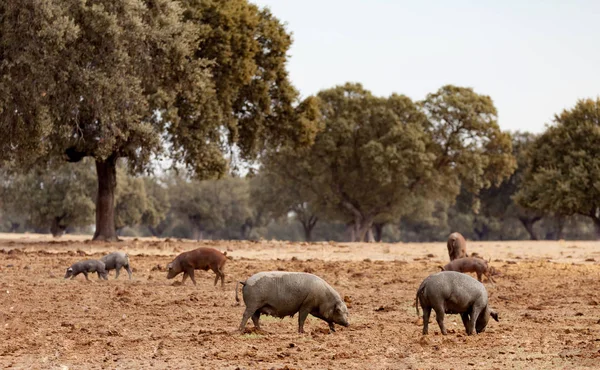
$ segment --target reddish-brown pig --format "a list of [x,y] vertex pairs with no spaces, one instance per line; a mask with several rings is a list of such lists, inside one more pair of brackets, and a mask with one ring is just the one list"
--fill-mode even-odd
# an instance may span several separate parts
[[453,232],[449,237],[447,243],[447,247],[450,261],[461,258],[467,257],[466,248],[466,241],[462,235],[457,232]]
[[475,257],[466,257],[462,258],[456,259],[447,264],[443,267],[439,267],[444,271],[453,271],[465,273],[471,272],[475,272],[479,281],[482,282],[482,275],[485,275],[491,283],[495,283],[492,277],[492,272],[487,262],[483,259]]
[[207,248],[203,247],[191,251],[180,253],[172,262],[167,265],[168,274],[167,275],[167,279],[171,279],[173,278],[182,272],[184,273],[182,283],[184,284],[188,276],[189,276],[195,286],[194,270],[202,270],[206,271],[210,269],[215,272],[216,275],[214,283],[215,287],[220,277],[221,281],[221,285],[224,286],[224,266],[227,260],[226,252],[223,253],[213,248]]

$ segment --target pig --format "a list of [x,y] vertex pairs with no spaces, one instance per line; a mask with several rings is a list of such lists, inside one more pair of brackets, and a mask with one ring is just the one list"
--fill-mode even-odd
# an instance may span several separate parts
[[482,275],[485,275],[491,283],[495,283],[494,279],[492,278],[493,270],[488,266],[488,262],[481,258],[477,257],[466,257],[462,258],[456,259],[445,265],[444,267],[440,266],[441,271],[453,271],[465,273],[470,272],[476,272],[478,281],[482,282]]
[[79,274],[82,273],[89,282],[88,273],[92,273],[96,272],[98,275],[98,279],[103,278],[104,280],[108,280],[107,273],[105,268],[105,264],[99,260],[93,260],[89,259],[91,260],[86,260],[77,262],[71,265],[66,271],[64,278],[66,279],[70,277],[72,279]]
[[348,311],[346,305],[338,293],[329,284],[319,277],[310,273],[294,272],[271,271],[269,272],[260,272],[253,275],[245,281],[236,283],[236,301],[239,302],[238,293],[238,285],[242,284],[243,299],[246,306],[239,330],[244,331],[247,321],[251,317],[255,327],[260,330],[259,318],[261,314],[282,318],[286,316],[292,317],[299,312],[298,323],[298,333],[304,333],[304,323],[309,314],[328,322],[330,333],[335,331],[334,323],[348,327]]
[[463,236],[459,232],[455,232],[449,235],[447,242],[447,247],[449,256],[451,261],[460,258],[467,257],[466,248],[466,242]]
[[423,311],[423,335],[428,335],[428,326],[431,309],[435,310],[437,322],[443,335],[447,335],[447,331],[444,325],[444,314],[460,314],[466,331],[467,335],[484,332],[490,316],[498,322],[499,318],[497,313],[489,307],[487,291],[482,283],[468,275],[452,271],[445,271],[431,275],[424,279],[417,291],[415,302],[417,317],[419,313],[419,301]]
[[129,276],[129,280],[133,279],[132,278],[132,272],[130,268],[129,257],[127,253],[121,252],[114,252],[100,258],[103,263],[104,261],[106,271],[108,272],[111,270],[116,269],[116,274],[115,278],[116,280],[119,276],[121,268],[124,267],[127,272]]
[[184,284],[188,276],[189,276],[195,286],[194,270],[202,270],[207,271],[209,268],[214,271],[216,275],[214,283],[215,287],[220,277],[222,288],[224,285],[224,266],[227,260],[227,252],[221,252],[213,248],[208,248],[202,247],[197,249],[179,254],[172,262],[167,265],[168,274],[167,275],[167,279],[171,279],[183,272],[182,284]]

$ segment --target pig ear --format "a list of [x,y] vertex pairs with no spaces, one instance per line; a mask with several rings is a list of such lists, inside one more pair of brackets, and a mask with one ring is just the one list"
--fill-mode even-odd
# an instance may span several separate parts
[[72,272],[73,270],[70,266],[67,270],[68,272]]
[[491,310],[490,313],[491,317],[496,321],[499,322],[499,318],[498,313],[493,310]]
[[168,270],[172,269],[172,263],[169,263],[167,266],[167,268]]

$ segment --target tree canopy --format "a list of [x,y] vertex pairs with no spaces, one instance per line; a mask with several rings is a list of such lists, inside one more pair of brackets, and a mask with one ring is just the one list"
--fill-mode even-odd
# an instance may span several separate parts
[[421,197],[454,200],[462,183],[473,193],[500,182],[514,171],[514,159],[511,153],[510,135],[499,130],[495,117],[496,111],[489,97],[478,95],[472,89],[446,86],[416,105],[408,97],[394,94],[386,98],[374,96],[359,84],[348,84],[319,92],[317,96],[323,128],[316,136],[314,145],[304,150],[289,150],[282,148],[269,154],[264,171],[270,175],[275,174],[280,181],[286,181],[289,190],[301,185],[305,194],[310,195],[315,203],[325,205],[322,210],[332,218],[353,223],[357,240],[363,240],[367,236],[374,222],[384,223],[393,221],[418,209]]
[[571,215],[578,214],[588,217],[593,221],[600,237],[600,188],[598,184],[600,177],[600,122],[600,99],[579,100],[574,107],[555,116],[554,123],[541,135],[536,139],[529,151],[528,165],[523,184],[516,197],[517,202],[527,208],[560,215]]
[[0,76],[0,128],[4,134],[0,139],[0,159],[21,167],[60,156],[74,162],[90,155],[95,161],[98,178],[95,239],[116,240],[114,202],[117,178],[116,165],[117,158],[126,158],[133,172],[145,170],[155,156],[167,155],[199,177],[222,176],[228,166],[225,157],[232,145],[238,145],[241,157],[253,158],[265,145],[291,141],[309,143],[314,135],[314,103],[310,100],[300,103],[284,68],[291,40],[283,25],[266,10],[261,10],[245,1],[191,1],[182,3],[172,0],[128,0],[116,2],[105,0],[52,0],[41,3],[35,0],[25,0],[20,2],[0,1]]
[[52,166],[33,169],[24,174],[5,175],[0,192],[0,196],[4,210],[13,215],[20,215],[23,223],[38,230],[50,230],[54,236],[61,236],[68,227],[81,227],[89,225],[93,220],[94,203],[92,197],[94,182],[93,174],[89,161],[76,164],[59,163]]

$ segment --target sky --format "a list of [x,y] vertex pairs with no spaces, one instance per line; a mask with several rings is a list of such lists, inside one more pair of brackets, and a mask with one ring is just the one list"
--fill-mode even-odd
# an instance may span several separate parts
[[541,132],[557,113],[574,106],[578,99],[600,97],[600,1],[596,0],[478,0],[436,0],[250,0],[260,6],[268,6],[276,17],[286,24],[294,39],[288,66],[292,82],[304,97],[346,82],[359,82],[376,95],[387,96],[394,92],[419,100],[447,84],[471,87],[478,93],[491,96],[498,111],[498,122],[503,130]]

